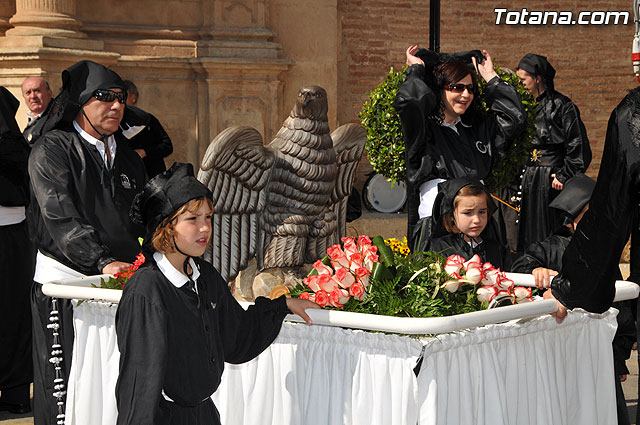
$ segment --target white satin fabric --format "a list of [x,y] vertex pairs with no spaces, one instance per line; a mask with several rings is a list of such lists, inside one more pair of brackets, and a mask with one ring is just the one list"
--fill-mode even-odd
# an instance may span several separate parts
[[[560,326],[548,314],[523,323],[510,322],[418,340],[408,337],[329,327],[285,323],[276,341],[256,359],[242,365],[227,365],[220,387],[213,397],[225,425],[349,424],[384,425],[447,424],[590,425],[616,423],[613,361],[611,343],[616,327],[617,310],[612,309],[601,316],[574,309]],[[119,360],[114,327],[115,307],[100,303],[86,302],[74,309],[75,341],[66,408],[66,425],[114,425],[116,420],[115,389]],[[417,378],[413,370],[424,346],[424,358]]]

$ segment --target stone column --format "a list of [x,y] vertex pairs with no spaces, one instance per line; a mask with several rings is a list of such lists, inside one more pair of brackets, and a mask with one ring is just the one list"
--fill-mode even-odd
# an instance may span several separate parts
[[8,22],[15,27],[6,32],[6,36],[48,36],[72,38],[87,38],[86,34],[79,31],[82,23],[75,19],[76,11],[76,0],[16,0],[16,13]]

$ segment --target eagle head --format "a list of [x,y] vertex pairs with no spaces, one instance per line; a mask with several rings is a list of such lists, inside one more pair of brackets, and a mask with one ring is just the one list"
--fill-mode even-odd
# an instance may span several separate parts
[[316,86],[308,86],[303,88],[299,91],[295,107],[292,112],[292,117],[328,122],[327,114],[328,108],[326,91],[322,87]]

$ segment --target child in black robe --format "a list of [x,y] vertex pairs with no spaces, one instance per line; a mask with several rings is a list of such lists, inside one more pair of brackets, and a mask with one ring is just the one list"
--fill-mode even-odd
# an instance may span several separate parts
[[439,191],[434,204],[433,215],[435,222],[435,236],[428,245],[428,250],[440,253],[444,256],[459,255],[467,260],[477,253],[483,262],[489,262],[495,267],[504,270],[507,265],[507,249],[491,235],[487,226],[496,207],[487,190],[481,182],[472,178],[460,178],[443,182],[438,185]]
[[210,238],[212,209],[211,194],[194,176],[191,164],[174,164],[171,169],[150,180],[134,202],[131,211],[132,219],[145,225],[147,230],[143,251],[147,261],[127,282],[116,316],[116,329],[120,354],[120,372],[116,390],[118,413],[117,424],[181,425],[220,424],[219,414],[210,397],[219,385],[225,362],[242,363],[252,359],[268,347],[278,334],[285,315],[291,311],[310,323],[305,308],[318,308],[315,304],[306,300],[279,298],[275,300],[260,298],[246,312],[233,298],[226,283],[212,265],[198,258],[203,254]]
[[[514,262],[511,271],[519,273],[530,273],[534,275],[536,286],[541,289],[549,288],[553,277],[562,271],[562,259],[578,224],[588,209],[591,196],[596,182],[584,174],[579,173],[567,180],[562,191],[548,206],[556,209],[563,218],[562,226],[550,236],[544,240],[532,243],[526,249],[524,254]],[[619,311],[617,318],[618,326],[613,342],[614,369],[616,376],[616,390],[618,421],[618,425],[625,425],[630,423],[625,400],[620,381],[624,381],[629,373],[625,363],[631,353],[632,346],[635,341],[635,325],[630,303],[636,302],[634,300],[613,303]],[[617,279],[622,279],[619,269]]]

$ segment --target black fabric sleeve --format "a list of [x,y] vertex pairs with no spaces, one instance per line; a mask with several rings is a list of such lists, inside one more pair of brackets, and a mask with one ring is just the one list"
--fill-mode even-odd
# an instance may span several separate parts
[[569,101],[564,104],[562,110],[562,122],[564,137],[565,153],[563,166],[556,174],[556,178],[562,183],[576,174],[584,171],[588,167],[589,163],[585,163],[585,159],[589,159],[590,163],[591,153],[589,142],[584,125],[581,120],[579,111],[577,107],[573,102]]
[[74,184],[67,155],[59,140],[45,136],[32,148],[28,167],[32,191],[38,203],[40,212],[44,225],[58,248],[71,262],[79,265],[85,269],[93,269],[100,273],[102,269],[97,267],[101,264],[108,264],[107,261],[113,257],[108,247],[100,241],[97,230],[80,214],[75,205],[73,190]]
[[418,185],[425,181],[432,175],[434,168],[433,160],[430,155],[425,155],[425,144],[428,138],[426,120],[436,107],[436,96],[425,81],[426,71],[423,65],[413,65],[406,70],[406,80],[399,88],[393,105],[400,117],[405,146],[405,152],[407,179],[411,184]]
[[256,357],[273,342],[279,333],[284,317],[290,312],[286,306],[286,298],[282,296],[272,301],[261,296],[256,299],[255,304],[244,310],[234,298],[220,275],[216,272],[218,280],[217,284],[223,286],[218,308],[220,321],[220,330],[226,362],[236,364],[244,363]]
[[24,206],[28,204],[29,196],[27,168],[27,164],[30,148],[22,136],[23,135],[7,133],[0,136],[0,205],[5,206]]
[[160,412],[159,405],[162,393],[167,354],[167,315],[163,308],[150,302],[142,294],[134,293],[129,296],[124,295],[118,307],[116,319],[116,330],[120,354],[119,375],[116,387],[116,397],[118,413],[117,425],[152,425],[165,422],[160,420]]
[[511,272],[522,273],[532,273],[535,268],[543,267],[553,269],[549,264],[548,243],[544,244],[545,240],[540,242],[534,242],[527,247],[524,254],[515,260],[511,267]]
[[496,76],[487,83],[485,91],[485,101],[489,108],[490,115],[493,122],[490,131],[494,140],[494,146],[498,153],[504,153],[508,148],[511,140],[525,130],[526,126],[526,114],[524,106],[515,88],[510,84]]
[[640,148],[633,143],[629,127],[634,119],[632,114],[625,111],[620,117],[620,106],[613,111],[609,121],[603,155],[597,182],[589,204],[589,209],[581,220],[573,237],[563,256],[563,271],[552,280],[552,294],[568,308],[580,307],[592,312],[601,313],[607,310],[612,304],[615,293],[615,281],[620,272],[618,266],[621,253],[630,235],[634,213],[638,203],[636,186],[639,170]]
[[155,116],[151,115],[149,126],[153,142],[146,147],[145,146],[145,151],[148,156],[162,158],[168,156],[173,152],[173,148],[171,139]]

